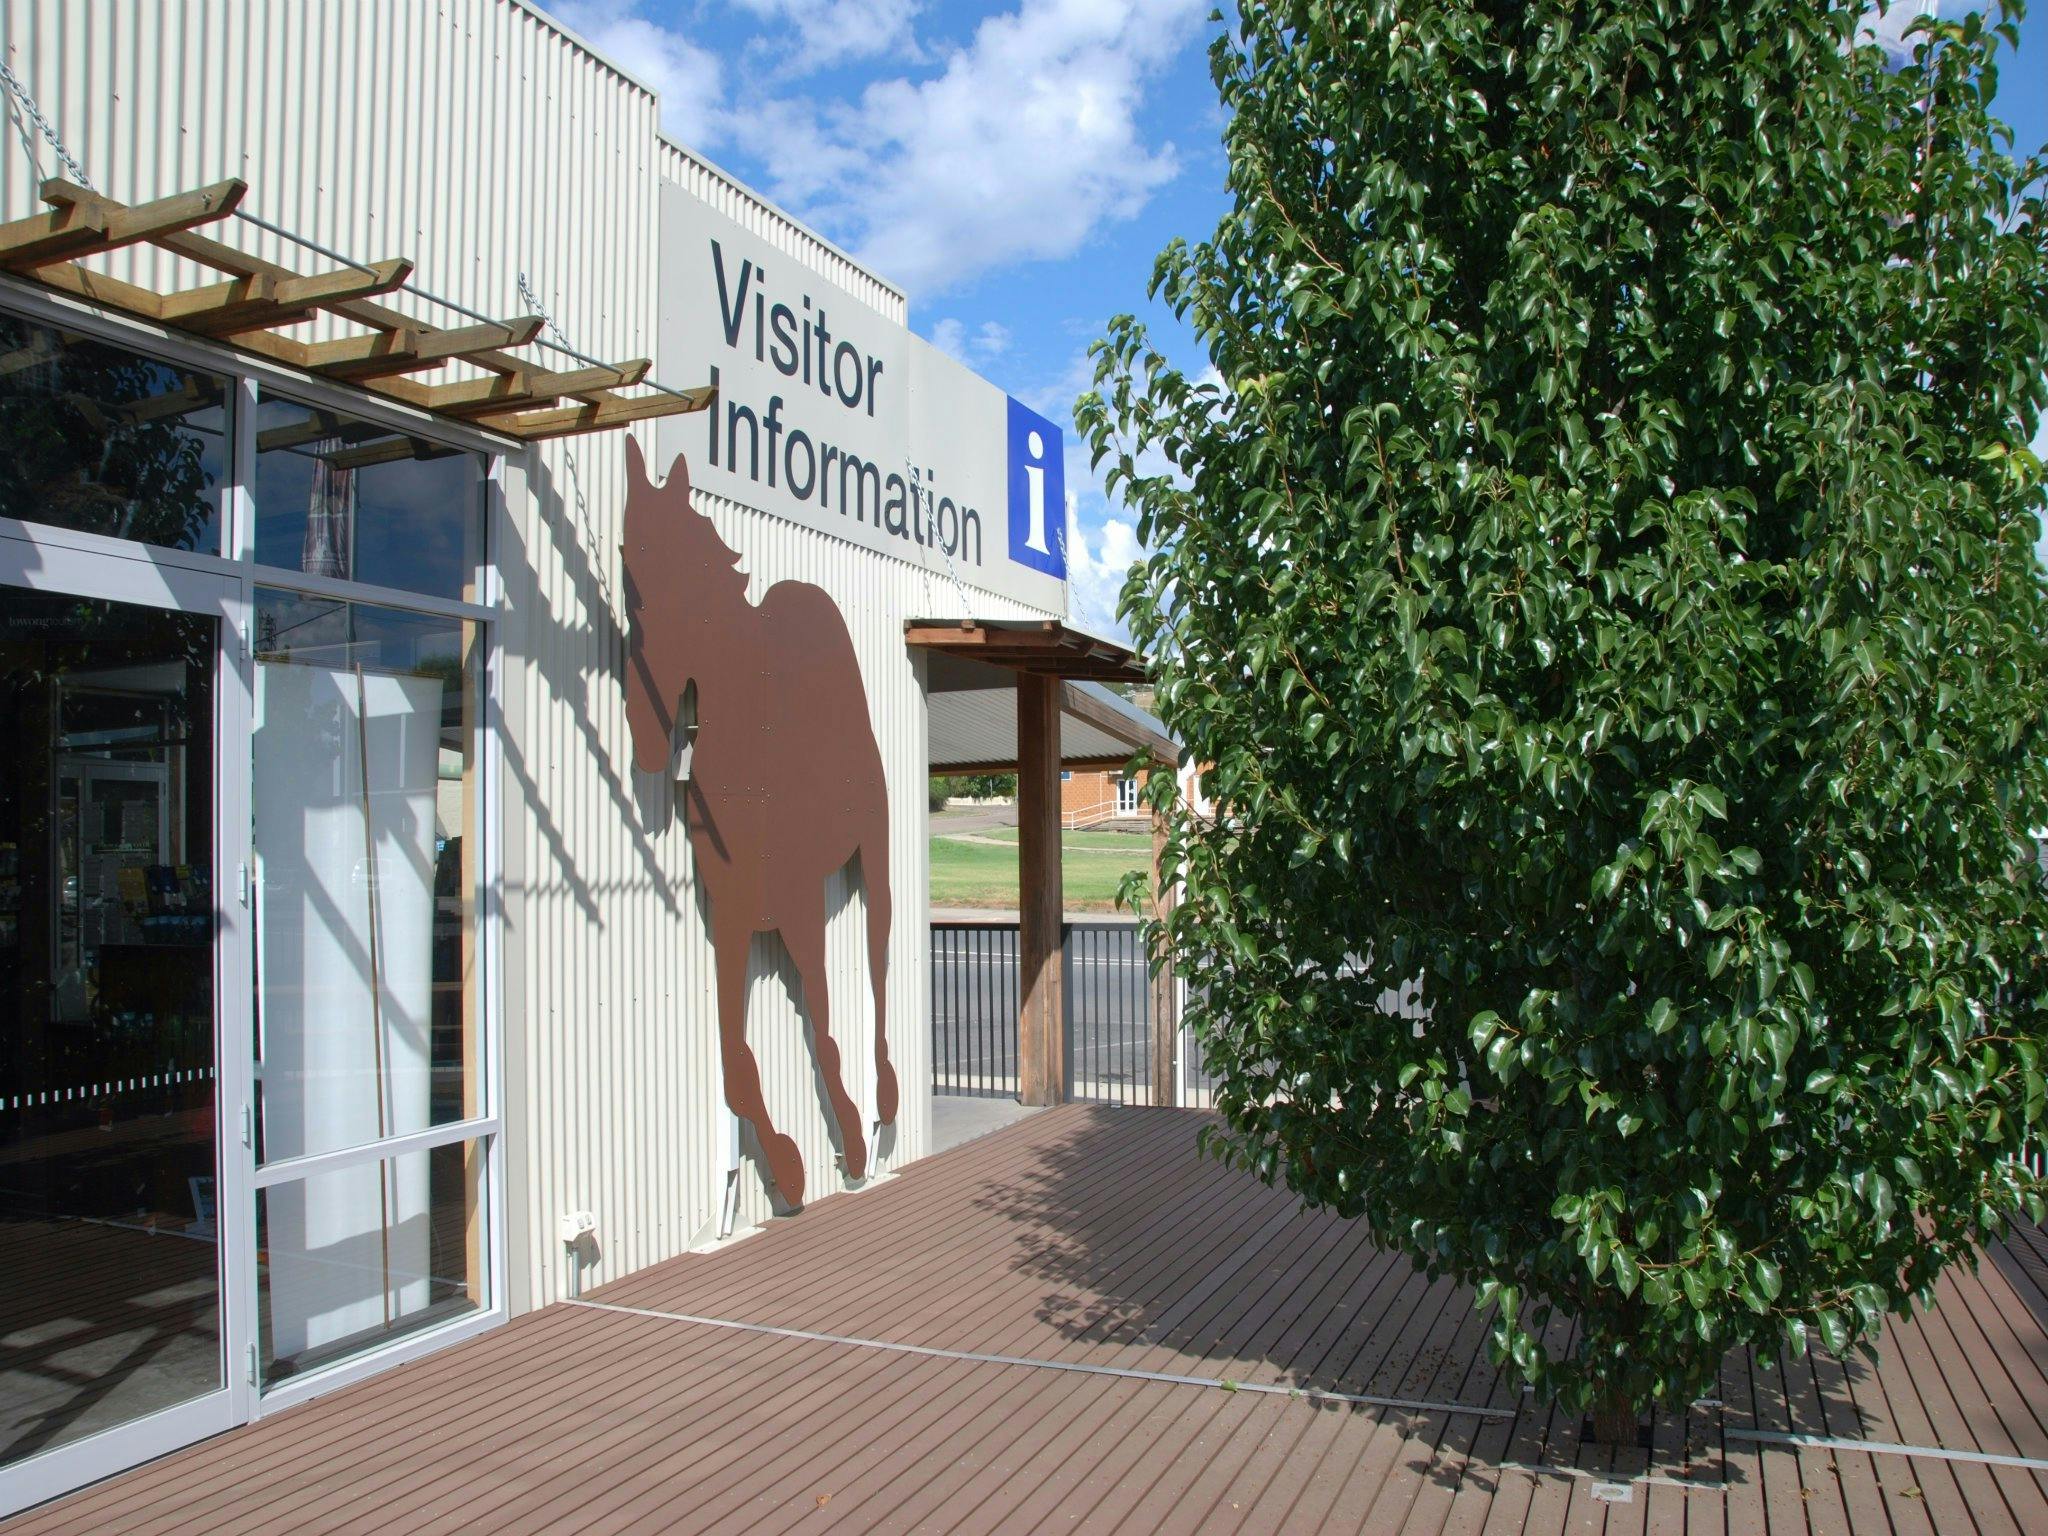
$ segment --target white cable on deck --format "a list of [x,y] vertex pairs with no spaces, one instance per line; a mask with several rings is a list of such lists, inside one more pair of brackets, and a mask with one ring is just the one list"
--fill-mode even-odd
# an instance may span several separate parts
[[[563,1305],[805,1341],[835,1344],[952,1361],[1038,1368],[1073,1373],[1355,1405],[1508,1420],[1517,1417],[1517,1410],[1270,1384],[1088,1363],[950,1349],[572,1298]],[[1724,1425],[1723,1439],[1871,1454],[1899,1455],[2048,1472],[2048,1460],[1996,1453],[1837,1438]],[[1717,1490],[1718,1485],[1650,1474],[1615,1481],[1661,1483],[1693,1491]],[[1601,1479],[1580,1469],[1501,1463],[1532,1472],[1555,1472]]]
[[1874,1454],[1884,1454],[2009,1467],[2048,1472],[2048,1460],[2007,1454],[1829,1437],[1808,1434],[1736,1427],[1724,1427],[1724,1439]]
[[1514,1410],[1248,1382],[1088,1363],[965,1351],[843,1335],[569,1298],[564,1305],[814,1342],[829,1343],[960,1362],[1030,1367],[1092,1375],[1337,1403],[1509,1420],[1517,1416]]

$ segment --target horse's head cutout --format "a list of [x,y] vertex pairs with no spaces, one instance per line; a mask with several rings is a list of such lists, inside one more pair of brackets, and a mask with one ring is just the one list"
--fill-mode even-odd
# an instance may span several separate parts
[[726,1099],[733,1112],[753,1125],[778,1192],[791,1206],[803,1203],[805,1173],[795,1142],[772,1126],[745,1026],[748,954],[754,933],[778,930],[800,980],[826,1099],[849,1177],[866,1176],[869,1133],[844,1084],[826,977],[824,882],[856,857],[862,869],[874,1011],[874,1120],[894,1123],[898,1093],[885,1035],[887,941],[891,923],[887,790],[853,642],[838,608],[822,588],[778,582],[755,605],[746,599],[747,580],[710,518],[692,507],[686,463],[678,457],[662,485],[653,483],[638,445],[629,436],[623,557],[628,615],[626,702],[635,766],[645,773],[673,773],[682,748],[689,764],[683,810],[712,921]]

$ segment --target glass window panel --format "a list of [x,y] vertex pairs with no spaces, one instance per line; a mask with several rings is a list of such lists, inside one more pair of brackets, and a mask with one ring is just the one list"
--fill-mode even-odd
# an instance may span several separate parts
[[213,702],[216,620],[144,607],[0,587],[0,915],[0,1466],[222,1388],[215,1119]]
[[259,1321],[262,1381],[268,1386],[489,1307],[484,1175],[486,1137],[362,1164],[261,1190],[258,1197]]
[[265,395],[257,408],[257,463],[254,484],[256,561],[265,565],[457,599],[472,596],[482,547],[484,463],[481,457],[339,413]]
[[204,553],[219,553],[221,491],[228,473],[227,382],[70,332],[0,313],[0,516]]
[[252,785],[256,879],[258,1150],[266,1162],[332,1151],[483,1114],[475,915],[478,782],[475,759],[479,626],[461,621],[260,588],[256,600],[256,698]]

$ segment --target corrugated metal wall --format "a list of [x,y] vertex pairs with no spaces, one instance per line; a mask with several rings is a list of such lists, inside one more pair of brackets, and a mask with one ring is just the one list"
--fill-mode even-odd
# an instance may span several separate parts
[[[251,185],[245,209],[357,259],[414,258],[418,285],[489,313],[518,314],[517,273],[524,268],[579,348],[626,357],[651,333],[656,101],[524,7],[498,0],[13,0],[0,10],[8,59],[99,189],[132,202],[238,175]],[[11,218],[39,208],[34,174],[12,122],[0,158],[0,204]],[[157,286],[219,279],[143,247],[94,263]],[[238,221],[220,227],[230,243],[311,270],[323,259]],[[402,295],[393,304],[445,325],[455,317]],[[63,174],[54,154],[37,141],[43,174]]]
[[[659,134],[650,94],[512,0],[9,0],[0,18],[8,58],[101,190],[136,201],[238,174],[250,183],[249,210],[358,259],[412,256],[418,285],[487,313],[518,314],[517,274],[524,269],[575,347],[606,357],[645,356],[656,338],[657,184],[665,173],[895,319],[904,318],[903,295]],[[566,1293],[556,1222],[567,1209],[594,1211],[600,1256],[586,1283],[612,1278],[679,1252],[714,1221],[724,1128],[709,940],[668,785],[632,774],[621,690],[623,441],[615,432],[556,444],[507,465],[503,570],[506,1122],[511,1303],[518,1309]],[[840,604],[859,654],[891,796],[893,909],[888,1028],[904,1102],[884,1172],[924,1153],[929,1136],[926,716],[920,671],[901,640],[905,617],[1024,614],[1017,604],[717,498],[701,497],[760,594],[778,579],[814,582]],[[813,1200],[840,1186],[780,942],[756,939],[749,1031],[778,1121],[802,1146]],[[833,1011],[856,1102],[872,1096],[861,895],[844,875],[827,891]],[[0,152],[0,211],[15,218],[39,207],[29,160],[12,140]],[[107,269],[157,286],[206,280],[121,253]],[[226,239],[305,268],[318,259],[239,224]],[[770,1212],[752,1163],[742,1172],[742,1222]],[[658,379],[698,383],[694,359],[655,357]],[[443,324],[452,317],[403,296],[393,303]]]
[[907,323],[907,302],[902,292],[861,266],[834,245],[755,194],[724,171],[665,137],[659,151],[660,174],[734,221],[899,324]]

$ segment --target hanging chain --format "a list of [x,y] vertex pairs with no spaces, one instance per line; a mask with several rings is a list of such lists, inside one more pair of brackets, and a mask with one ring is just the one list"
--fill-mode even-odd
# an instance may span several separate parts
[[[1063,505],[1057,526],[1055,538],[1059,548],[1062,592],[1062,617],[1068,619],[1073,618],[1072,589],[1072,578],[1067,533],[1069,522],[1069,509]],[[1077,517],[1075,522],[1078,531]]]
[[565,340],[562,329],[549,310],[541,301],[530,283],[526,272],[522,269],[517,276],[517,283],[520,300],[528,313],[540,315],[546,328]]
[[95,190],[83,167],[69,152],[53,124],[45,117],[26,88],[4,60],[0,60],[0,81],[38,132],[46,139],[75,182],[89,191]]
[[[946,572],[960,600],[963,618],[974,617],[975,606],[961,577],[950,551],[938,542],[936,535],[936,516],[935,509],[932,526],[933,538],[930,547],[936,549],[944,560]],[[921,501],[929,494],[915,465],[906,459],[906,467],[909,471],[913,496]]]

